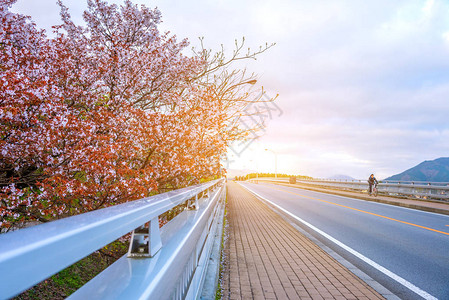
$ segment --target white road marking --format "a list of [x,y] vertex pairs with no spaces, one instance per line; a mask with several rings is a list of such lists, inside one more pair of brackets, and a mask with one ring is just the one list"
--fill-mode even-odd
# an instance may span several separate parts
[[[384,206],[393,207],[392,206],[396,208],[406,210],[410,210],[416,213],[431,214],[436,216],[445,218],[449,218],[449,215],[427,211],[421,210],[415,208],[411,208],[403,206],[396,205],[385,203],[374,201],[370,201],[368,202],[374,205],[380,205]],[[278,185],[279,186],[281,186],[293,189],[300,189],[304,191],[335,197],[353,201],[366,202],[369,200],[365,200],[356,198],[352,198],[349,196],[343,196],[335,194],[322,192],[313,190],[302,189],[301,187]],[[277,185],[273,183],[267,183],[269,184],[265,184],[265,186],[273,185]]]
[[433,299],[437,300],[437,298],[416,286],[403,278],[380,265],[353,249],[319,229],[302,219],[283,208],[264,197],[260,195],[248,187],[241,185],[253,194],[276,207],[289,215],[305,225],[328,239],[368,264],[404,286],[425,299]]

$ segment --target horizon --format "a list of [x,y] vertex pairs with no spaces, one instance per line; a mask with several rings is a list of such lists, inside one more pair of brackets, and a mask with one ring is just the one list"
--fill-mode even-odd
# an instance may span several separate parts
[[[330,176],[326,177],[314,177],[307,174],[287,173],[277,173],[281,175],[302,176],[311,177],[315,179],[332,179],[341,180],[339,179],[346,180],[366,180],[363,178],[356,178],[351,176],[347,174],[334,174]],[[238,169],[229,169],[226,177],[231,178],[239,176],[243,176],[251,174],[275,174],[272,172],[257,172],[256,170],[248,169],[244,170]],[[441,157],[431,160],[425,160],[400,172],[396,174],[393,174],[387,177],[381,178],[376,178],[379,180],[387,180],[392,177],[405,173],[424,163],[437,161],[443,159],[449,159],[449,157]],[[444,181],[435,181],[438,182],[449,182],[449,179]]]

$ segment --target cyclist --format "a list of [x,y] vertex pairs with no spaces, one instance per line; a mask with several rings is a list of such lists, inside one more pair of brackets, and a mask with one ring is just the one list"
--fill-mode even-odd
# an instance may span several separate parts
[[368,180],[369,186],[369,195],[371,195],[373,190],[373,185],[376,184],[377,186],[378,182],[377,180],[374,176],[374,174],[371,174]]

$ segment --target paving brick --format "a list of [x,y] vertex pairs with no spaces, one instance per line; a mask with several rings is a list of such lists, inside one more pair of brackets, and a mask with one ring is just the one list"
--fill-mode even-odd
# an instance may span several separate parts
[[354,299],[358,298],[383,299],[379,294],[322,250],[294,228],[266,205],[235,182],[228,182],[228,201],[227,205],[228,215],[228,240],[224,250],[227,261],[223,274],[222,289],[223,299]]

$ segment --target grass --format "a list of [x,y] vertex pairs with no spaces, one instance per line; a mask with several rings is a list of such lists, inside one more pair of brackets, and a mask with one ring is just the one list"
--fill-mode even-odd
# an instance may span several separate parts
[[31,288],[12,299],[28,300],[35,299],[64,299],[73,293],[82,286],[126,253],[128,249],[128,242],[115,241],[99,250],[84,258]]

